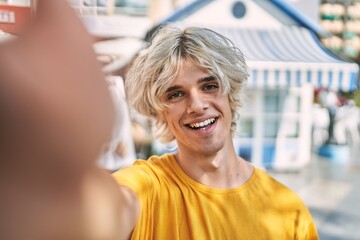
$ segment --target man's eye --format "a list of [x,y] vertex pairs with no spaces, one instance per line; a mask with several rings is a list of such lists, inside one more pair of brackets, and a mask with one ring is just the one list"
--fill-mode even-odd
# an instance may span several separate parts
[[171,100],[179,98],[183,96],[183,93],[179,92],[176,92],[168,95],[168,100]]
[[203,90],[208,91],[213,91],[217,89],[218,89],[218,85],[214,84],[207,84],[209,85],[205,85],[203,88]]

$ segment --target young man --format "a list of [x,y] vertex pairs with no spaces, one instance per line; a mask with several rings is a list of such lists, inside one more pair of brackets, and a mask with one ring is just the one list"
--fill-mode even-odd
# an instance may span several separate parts
[[165,142],[176,140],[178,151],[174,154],[166,154],[162,156],[154,156],[145,161],[139,160],[133,166],[125,168],[113,174],[127,203],[122,205],[122,217],[128,220],[126,226],[121,226],[125,238],[138,239],[260,239],[318,239],[316,229],[308,209],[296,194],[264,172],[251,165],[236,154],[232,139],[237,119],[237,111],[241,104],[241,93],[248,76],[245,60],[240,50],[234,46],[230,40],[208,29],[192,27],[184,28],[168,25],[159,30],[149,47],[140,54],[129,71],[126,81],[126,90],[132,104],[140,113],[155,119],[158,129],[157,134]]

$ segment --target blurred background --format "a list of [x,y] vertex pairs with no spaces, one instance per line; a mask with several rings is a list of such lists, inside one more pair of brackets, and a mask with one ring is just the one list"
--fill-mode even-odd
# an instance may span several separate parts
[[[112,139],[104,145],[103,152],[99,158],[99,165],[112,172],[131,164],[137,158],[147,159],[150,155],[176,151],[176,143],[162,144],[154,138],[150,120],[143,117],[127,104],[124,84],[126,73],[134,58],[147,44],[152,33],[162,24],[180,21],[185,24],[206,27],[219,32],[231,39],[243,52],[250,69],[250,77],[245,90],[246,97],[245,106],[241,111],[238,130],[234,136],[234,145],[239,155],[266,171],[298,193],[309,207],[317,225],[321,239],[360,239],[360,208],[357,204],[360,200],[360,95],[359,86],[360,42],[360,0],[81,0],[67,0],[94,39],[94,50],[103,69],[118,115]],[[32,19],[37,0],[0,0],[0,42],[17,36]]]

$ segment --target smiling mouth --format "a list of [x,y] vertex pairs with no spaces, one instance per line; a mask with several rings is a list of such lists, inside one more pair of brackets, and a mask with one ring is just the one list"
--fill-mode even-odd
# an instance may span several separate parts
[[188,124],[188,128],[189,127],[194,130],[199,130],[204,129],[215,123],[217,119],[215,118],[211,118],[206,120],[205,121],[196,123]]

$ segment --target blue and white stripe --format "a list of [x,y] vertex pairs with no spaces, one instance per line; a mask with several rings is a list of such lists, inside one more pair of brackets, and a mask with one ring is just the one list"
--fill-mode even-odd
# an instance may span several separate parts
[[359,68],[357,64],[344,61],[336,57],[323,47],[316,36],[310,31],[304,28],[297,26],[285,26],[280,29],[253,29],[231,28],[212,28],[216,31],[223,34],[233,41],[235,45],[241,49],[246,59],[250,69],[249,87],[287,87],[300,86],[305,83],[310,83],[317,87],[324,87],[335,90],[352,91],[356,89],[358,85],[358,76]]

